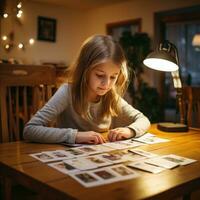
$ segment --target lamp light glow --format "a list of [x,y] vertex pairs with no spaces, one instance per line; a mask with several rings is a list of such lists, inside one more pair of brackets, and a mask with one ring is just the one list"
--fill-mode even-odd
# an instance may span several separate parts
[[148,58],[144,60],[143,63],[148,67],[155,70],[161,71],[170,72],[178,70],[179,66],[178,68],[178,65],[170,61],[161,59],[159,58]]

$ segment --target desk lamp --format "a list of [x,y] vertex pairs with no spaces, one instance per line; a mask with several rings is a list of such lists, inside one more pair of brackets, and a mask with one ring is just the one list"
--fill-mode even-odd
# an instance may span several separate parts
[[143,62],[146,66],[150,68],[155,70],[167,72],[171,72],[171,76],[172,74],[174,88],[176,89],[176,99],[178,103],[179,107],[180,117],[180,123],[174,123],[168,122],[158,123],[157,128],[160,130],[170,132],[184,132],[188,130],[188,128],[184,123],[183,105],[181,100],[182,96],[182,85],[179,73],[179,65],[178,52],[176,46],[167,40],[162,43],[160,43],[157,49],[153,52],[148,55]]

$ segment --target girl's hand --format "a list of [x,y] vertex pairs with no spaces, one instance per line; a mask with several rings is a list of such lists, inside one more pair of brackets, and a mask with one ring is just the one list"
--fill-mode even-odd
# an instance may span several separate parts
[[80,143],[95,144],[101,144],[106,142],[102,135],[96,132],[92,131],[87,131],[85,132],[78,132],[76,136],[75,143]]
[[120,140],[127,139],[135,136],[135,134],[134,130],[131,129],[126,127],[118,127],[120,128],[116,128],[109,131],[108,135],[108,139],[111,143],[112,142]]

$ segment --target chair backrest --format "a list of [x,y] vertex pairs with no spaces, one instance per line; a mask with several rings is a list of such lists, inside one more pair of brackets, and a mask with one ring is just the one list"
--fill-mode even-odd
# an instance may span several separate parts
[[200,87],[196,87],[186,86],[182,88],[182,100],[184,111],[184,118],[189,128],[190,127],[200,128]]
[[31,117],[52,95],[52,93],[57,89],[55,88],[56,82],[56,74],[54,66],[23,65],[0,64],[0,118],[1,122],[0,129],[1,127],[0,138],[0,142],[7,142],[19,140],[23,139],[22,134],[24,125]]

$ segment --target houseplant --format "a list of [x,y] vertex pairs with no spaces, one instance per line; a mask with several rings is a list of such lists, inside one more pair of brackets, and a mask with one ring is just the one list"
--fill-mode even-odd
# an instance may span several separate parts
[[147,33],[135,33],[134,35],[130,32],[129,31],[125,31],[119,41],[123,49],[124,49],[128,64],[130,74],[128,91],[132,99],[132,103],[134,107],[135,107],[141,111],[147,116],[148,116],[151,122],[155,122],[159,121],[160,107],[159,100],[159,96],[156,88],[153,88],[148,85],[143,78],[142,75],[144,72],[144,68],[143,61],[144,59],[150,51],[151,41]]

